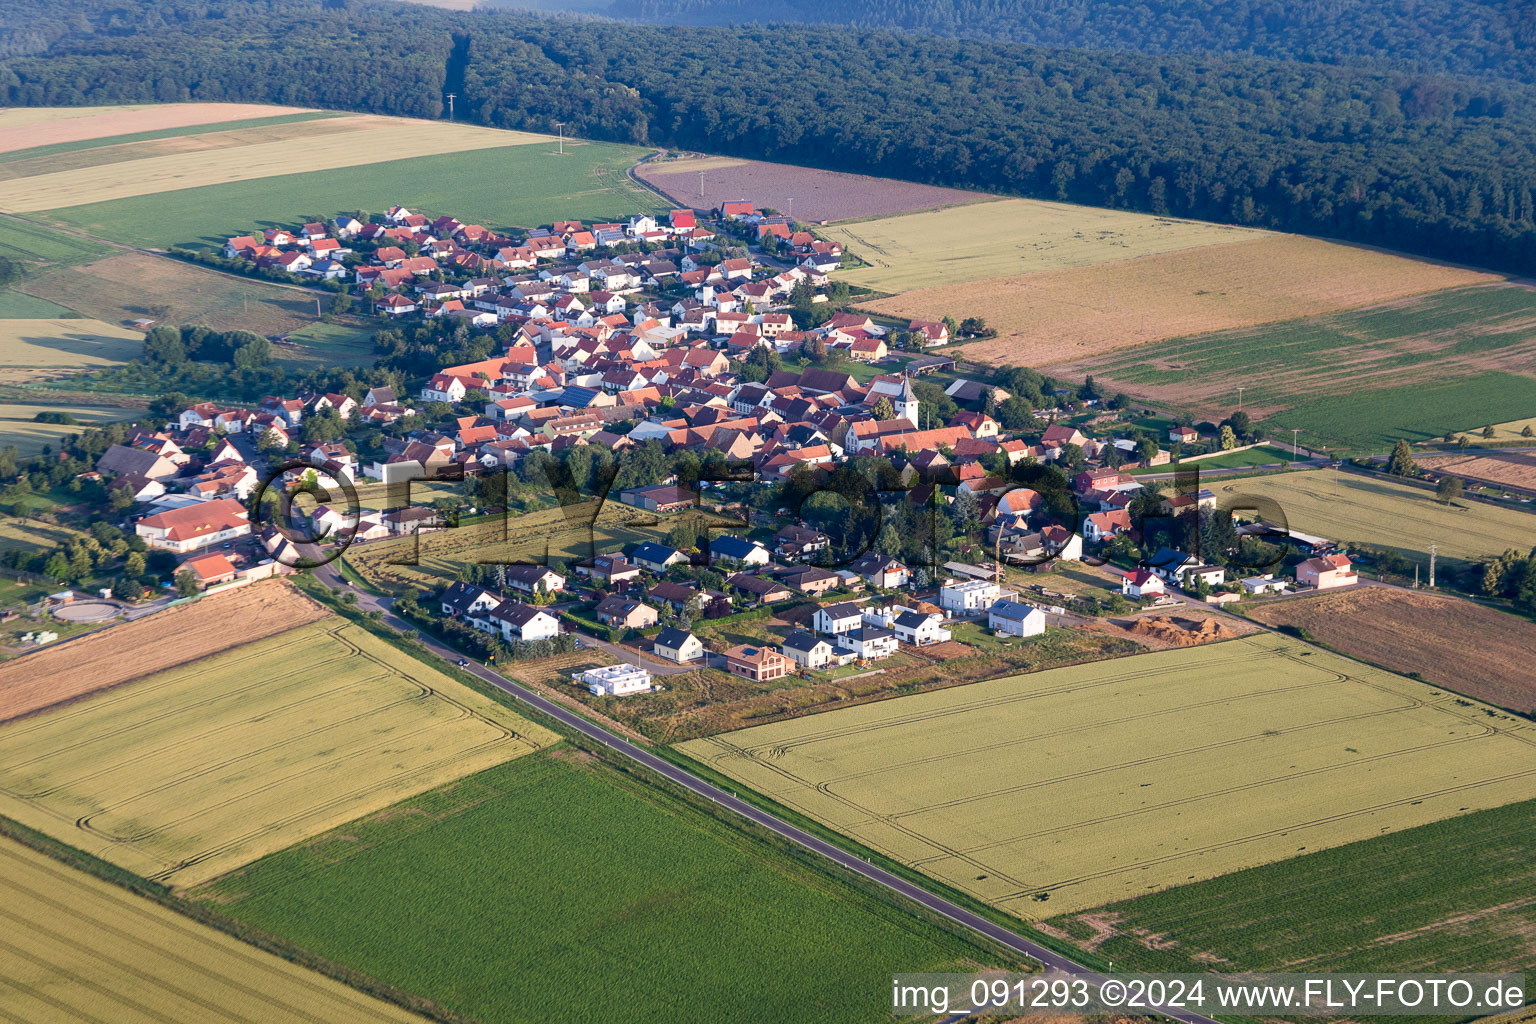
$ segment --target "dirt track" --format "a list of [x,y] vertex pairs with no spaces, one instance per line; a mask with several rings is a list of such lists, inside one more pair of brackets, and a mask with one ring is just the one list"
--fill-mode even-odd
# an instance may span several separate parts
[[0,722],[271,635],[325,617],[326,610],[283,581],[254,584],[104,630],[0,665]]

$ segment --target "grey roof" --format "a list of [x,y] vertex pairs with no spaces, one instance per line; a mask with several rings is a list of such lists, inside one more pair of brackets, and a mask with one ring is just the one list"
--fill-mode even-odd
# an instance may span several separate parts
[[1026,618],[1032,613],[1040,610],[1036,606],[1005,599],[1000,599],[990,607],[990,613],[1001,618],[1012,619],[1021,621]]
[[827,642],[804,630],[796,630],[786,636],[781,645],[784,650],[792,650],[802,652],[807,652]]
[[819,610],[831,618],[838,619],[862,615],[860,608],[849,601],[824,607]]
[[892,631],[872,626],[863,626],[842,635],[850,639],[858,641],[870,641],[885,638],[889,638],[895,635]]
[[680,648],[694,635],[689,631],[674,627],[666,627],[655,637],[655,645],[675,650]]
[[923,613],[912,611],[901,613],[895,620],[896,624],[908,629],[916,629],[920,627],[929,620],[929,615]]

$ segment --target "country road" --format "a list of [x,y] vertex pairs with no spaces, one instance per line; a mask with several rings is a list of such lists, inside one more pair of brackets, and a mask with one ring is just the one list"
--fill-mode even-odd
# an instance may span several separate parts
[[[1054,971],[1078,977],[1096,985],[1105,976],[796,827],[628,741],[552,701],[471,661],[465,670],[572,729],[698,795],[900,895]],[[354,591],[360,608],[380,611],[391,626],[412,631],[413,625],[391,614],[379,597],[348,585],[333,564],[314,569],[315,577],[331,588]],[[455,664],[462,655],[433,639],[417,633],[427,650]],[[1163,1015],[1186,1024],[1218,1024],[1214,1019],[1185,1011],[1169,1011]],[[946,1017],[947,1022],[967,1019],[967,1014]],[[897,973],[900,965],[892,965],[892,972]]]

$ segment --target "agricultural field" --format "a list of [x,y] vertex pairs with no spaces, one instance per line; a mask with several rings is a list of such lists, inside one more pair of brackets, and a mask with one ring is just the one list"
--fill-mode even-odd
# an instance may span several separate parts
[[862,304],[869,312],[902,318],[933,318],[947,314],[980,316],[1001,333],[998,338],[965,344],[965,358],[998,365],[1030,365],[1064,377],[1078,371],[1078,363],[1121,349],[1131,349],[1165,339],[1235,329],[1369,305],[1441,289],[1500,280],[1494,275],[1438,265],[1372,250],[1298,236],[1244,233],[1225,244],[1203,244],[1151,255],[1127,253],[1111,262],[1076,260],[1042,264],[1036,272],[988,271],[987,278],[954,287],[936,287],[941,281],[919,280],[907,294]]
[[[0,721],[17,717],[149,674],[159,672],[323,619],[327,611],[285,581],[254,584],[209,596],[119,626],[63,647],[48,649],[0,668]],[[8,519],[0,521],[0,544],[54,546],[74,531]],[[133,659],[124,659],[122,651],[135,651]]]
[[1183,972],[1273,970],[1305,972],[1523,971],[1531,966],[1530,934],[1536,927],[1536,870],[1529,853],[1536,841],[1536,803],[1527,801],[1472,813],[1156,893],[1051,920],[1046,929],[1069,937],[1129,970]]
[[955,298],[943,312],[970,311],[970,304],[947,286],[987,280],[993,289],[1003,283],[991,280],[1068,267],[1082,267],[1154,254],[1267,237],[1261,231],[1030,199],[1001,199],[954,209],[914,213],[838,224],[819,231],[871,265],[838,275],[851,284],[887,293],[942,287]]
[[[1492,424],[1495,434],[1493,441],[1517,444],[1527,444],[1532,442],[1532,438],[1527,437],[1521,432],[1528,427],[1536,432],[1536,415],[1502,423]],[[1481,440],[1481,428],[1465,428],[1469,434],[1475,432],[1474,436]]]
[[1490,607],[1419,591],[1370,587],[1257,604],[1247,614],[1266,625],[1304,629],[1314,639],[1348,655],[1399,672],[1418,675],[1429,682],[1443,685],[1489,703],[1526,714],[1536,711],[1536,676],[1531,673],[1532,652],[1536,650],[1536,623]]
[[1415,461],[1418,466],[1442,475],[1454,476],[1471,482],[1536,491],[1536,450],[1529,452],[1514,452],[1479,454],[1451,454],[1416,457]]
[[94,203],[288,175],[294,167],[296,148],[302,149],[304,165],[316,172],[367,165],[403,153],[451,154],[464,151],[520,146],[548,140],[546,136],[453,123],[362,114],[109,146],[41,156],[8,164],[10,174],[0,179],[0,211],[27,213],[76,205],[85,196]]
[[1536,796],[1536,726],[1428,686],[1269,633],[1236,640],[979,683],[689,742],[678,749],[773,799],[1009,913],[1028,919],[1082,910],[1164,888]]
[[75,318],[71,319],[0,319],[0,379],[10,382],[58,376],[67,372],[94,367],[116,365],[133,358],[142,350],[143,333],[93,319]]
[[1427,564],[1429,543],[1437,543],[1440,566],[1451,571],[1512,548],[1528,550],[1536,537],[1536,517],[1527,512],[1471,501],[1444,504],[1436,499],[1433,491],[1373,475],[1322,469],[1210,483],[1222,507],[1230,509],[1252,508],[1254,499],[1272,502],[1262,517],[1273,522],[1276,505],[1290,529],[1330,538],[1345,547],[1354,542],[1393,549]]
[[27,221],[0,215],[0,255],[19,262],[30,271],[45,267],[86,263],[104,256],[110,251],[110,246]]
[[243,329],[270,336],[294,333],[317,323],[316,293],[222,273],[190,263],[143,253],[122,252],[85,265],[48,268],[27,278],[21,286],[28,293],[69,307],[106,323],[121,325],[143,317],[173,324],[194,323],[223,331]]
[[1059,369],[1074,379],[1090,373],[1108,390],[1123,390],[1160,406],[1185,409],[1202,416],[1223,415],[1238,404],[1237,386],[1242,385],[1244,409],[1286,432],[1296,426],[1313,445],[1378,447],[1400,436],[1422,441],[1463,426],[1474,409],[1501,420],[1536,407],[1536,289],[1514,283],[1439,291],[1353,311],[1304,318],[1253,328],[1198,335],[1165,342],[1151,352],[1141,348],[1102,356]]
[[305,1024],[321,1019],[329,1024],[410,1024],[424,1019],[251,946],[124,889],[70,868],[9,838],[0,838],[0,912],[6,923],[3,942],[9,968],[0,972],[7,1018],[39,1024],[85,1020],[151,1024],[206,1024],[213,1021],[260,1021],[264,1024]]
[[1242,451],[1217,455],[1194,462],[1173,463],[1152,467],[1136,467],[1123,470],[1133,476],[1174,472],[1181,468],[1206,470],[1217,469],[1282,468],[1293,462],[1306,460],[1307,456],[1294,454],[1284,445],[1266,445]]
[[0,290],[0,319],[21,319],[26,320],[71,318],[79,315],[72,310],[43,299],[37,298],[15,290]]
[[[725,201],[746,201],[793,215],[802,222],[861,219],[990,200],[987,194],[818,169],[724,157],[691,156],[639,164],[634,170],[639,177],[673,198],[678,204],[700,209],[718,209]],[[699,190],[701,171],[703,175],[703,192]]]
[[[294,224],[314,216],[331,217],[346,210],[380,212],[397,203],[498,228],[546,224],[557,218],[616,219],[663,208],[658,197],[629,180],[624,170],[644,152],[636,147],[567,141],[565,156],[557,155],[553,141],[478,128],[473,131],[512,136],[513,142],[493,143],[494,147],[447,152],[434,141],[438,131],[452,131],[455,126],[422,122],[415,148],[426,155],[401,156],[403,142],[373,147],[352,165],[192,187],[186,182],[175,190],[74,205],[94,192],[78,192],[41,216],[113,241],[150,248],[221,246],[229,236],[276,224]],[[134,164],[118,164],[92,171],[122,174]],[[230,161],[230,150],[209,154],[209,160]]]
[[142,105],[12,108],[0,111],[0,151],[5,153],[86,142],[99,144],[117,139],[126,134],[158,133],[194,127],[309,112],[303,109],[262,104],[190,102]]
[[329,618],[138,679],[0,727],[0,813],[143,876],[178,887],[197,884],[399,800],[552,744],[552,734],[398,651],[359,626]]
[[911,970],[968,970],[987,963],[987,954],[909,914],[752,842],[729,827],[574,751],[558,748],[473,776],[267,858],[196,892],[225,913],[472,1018],[501,1024],[657,1020],[680,1024],[757,1020],[826,1024],[872,1017],[873,994],[888,986],[892,964]]
[[[89,427],[118,421],[131,420],[144,415],[144,410],[117,406],[83,405],[43,405],[0,401],[0,447],[15,445],[22,456],[29,456],[38,453],[44,445],[58,446],[63,439],[81,432]],[[34,418],[41,412],[61,412],[69,414],[77,420],[76,424],[39,423]]]

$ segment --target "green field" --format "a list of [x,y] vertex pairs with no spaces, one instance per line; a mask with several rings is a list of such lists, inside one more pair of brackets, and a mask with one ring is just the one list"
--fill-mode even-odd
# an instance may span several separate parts
[[1276,970],[1314,972],[1529,971],[1536,967],[1530,936],[1536,932],[1536,867],[1529,853],[1536,845],[1536,802],[1525,802],[1473,813],[1114,904],[1080,917],[1064,916],[1050,922],[1082,941],[1093,941],[1099,954],[1136,971]]
[[1207,470],[1212,469],[1245,468],[1290,463],[1308,457],[1304,455],[1295,456],[1284,447],[1267,446],[1215,456],[1181,464],[1175,463],[1146,468],[1138,467],[1125,470],[1130,476],[1173,472],[1182,468]]
[[[38,453],[45,444],[58,447],[63,439],[81,433],[90,427],[118,421],[131,420],[146,416],[143,409],[111,406],[59,405],[43,405],[0,401],[0,447],[15,445],[24,457]],[[35,418],[39,412],[65,412],[79,420],[77,424],[38,423]]]
[[1336,449],[1379,449],[1402,437],[1414,441],[1435,438],[1476,418],[1496,422],[1536,413],[1536,290],[1513,283],[1444,290],[1375,307],[1159,342],[1155,349],[1127,349],[1083,362],[1080,368],[1105,386],[1171,406],[1204,412],[1236,408],[1241,385],[1243,405],[1258,411],[1274,436],[1288,439],[1291,428],[1300,428],[1302,442]]
[[291,333],[288,337],[298,344],[294,346],[280,345],[273,349],[279,362],[320,364],[326,366],[372,365],[375,355],[372,341],[375,328],[371,326],[347,323],[317,321]]
[[776,1021],[810,1024],[881,1019],[891,971],[960,970],[986,954],[916,918],[774,854],[714,820],[573,751],[556,749],[480,774],[256,863],[198,892],[225,913],[476,1019],[501,1024]]
[[1007,678],[865,705],[684,743],[679,750],[888,856],[1026,920],[1089,907],[1358,840],[1536,796],[1536,726],[1502,712],[1273,634]]
[[181,665],[0,726],[0,813],[145,877],[180,885],[201,882],[390,803],[548,745],[553,735],[376,639],[359,627],[327,619]]
[[420,155],[366,165],[260,178],[73,206],[49,211],[47,215],[103,238],[146,247],[221,245],[229,236],[272,224],[291,224],[310,214],[327,216],[360,209],[377,213],[396,203],[495,227],[532,226],[558,219],[617,219],[662,208],[659,199],[631,184],[624,170],[646,152],[635,147],[598,143],[569,144],[563,158],[541,143],[434,155]]
[[71,265],[89,262],[112,251],[107,246],[9,216],[0,214],[0,255],[19,261],[31,267],[47,265]]
[[1436,500],[1432,489],[1412,486],[1381,477],[1326,469],[1318,469],[1211,484],[1223,507],[1236,510],[1245,507],[1245,499],[1261,499],[1272,503],[1262,517],[1273,520],[1273,508],[1277,505],[1290,529],[1329,538],[1340,543],[1356,542],[1395,549],[1427,563],[1428,545],[1436,543],[1441,566],[1452,568],[1515,548],[1527,552],[1536,541],[1536,516],[1523,511],[1469,500],[1448,505]]
[[19,549],[34,551],[51,549],[74,538],[82,536],[79,532],[66,527],[0,515],[0,551]]
[[258,949],[124,889],[85,874],[7,838],[0,838],[0,920],[4,921],[0,975],[4,1019],[32,1024],[96,1021],[118,1024],[209,1024],[216,1021],[274,1024],[410,1024],[424,1019]]
[[74,311],[47,300],[38,298],[12,290],[2,290],[0,294],[0,319],[60,319],[80,316]]

